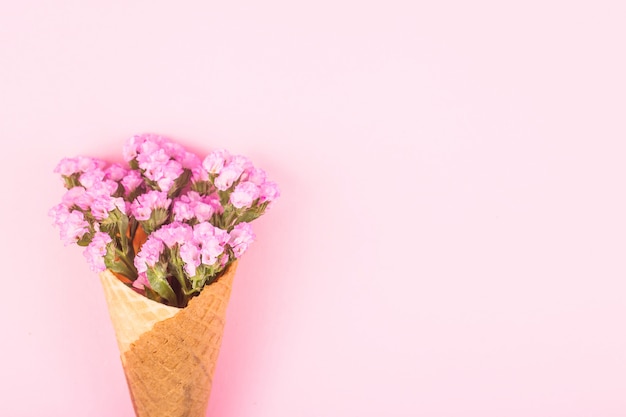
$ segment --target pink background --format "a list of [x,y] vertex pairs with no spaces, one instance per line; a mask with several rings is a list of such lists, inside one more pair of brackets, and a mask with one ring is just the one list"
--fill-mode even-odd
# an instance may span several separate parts
[[2,255],[0,415],[10,417],[60,416],[131,417],[132,410],[101,288],[76,247],[63,247],[46,214],[64,192],[52,169],[63,156],[88,155],[119,159],[124,138],[139,132],[159,132],[203,153],[220,146],[249,156],[282,185],[283,198],[256,225],[258,241],[242,262],[235,286],[208,416],[232,417],[409,416],[568,416],[626,416],[626,163],[626,111],[625,8],[622,1],[329,1],[165,1],[79,1],[2,2],[0,13],[0,171],[4,183],[0,222]]

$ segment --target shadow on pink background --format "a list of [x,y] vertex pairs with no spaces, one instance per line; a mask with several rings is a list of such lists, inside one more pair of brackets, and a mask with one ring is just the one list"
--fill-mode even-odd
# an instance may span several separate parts
[[337,416],[616,417],[626,415],[626,292],[624,256],[626,252],[625,143],[626,80],[624,6],[621,2],[413,2],[250,2],[224,3],[189,1],[74,2],[65,0],[5,4],[0,15],[0,169],[4,181],[0,223],[4,281],[0,311],[2,330],[0,415],[14,417],[56,416],[131,417],[133,413],[100,285],[77,248],[63,246],[46,213],[62,196],[62,185],[51,172],[61,157],[80,155],[120,158],[122,142],[133,133],[154,132],[168,135],[202,154],[221,146],[250,157],[282,186],[282,199],[256,224],[258,241],[241,263],[229,309],[227,326],[207,416],[304,417]]

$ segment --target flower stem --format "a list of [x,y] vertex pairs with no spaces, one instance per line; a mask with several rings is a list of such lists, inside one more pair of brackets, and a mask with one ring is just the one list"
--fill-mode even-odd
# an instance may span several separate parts
[[128,259],[126,255],[127,254],[122,251],[116,248],[116,253],[120,261],[123,263],[129,274],[127,277],[132,280],[134,281],[137,277],[137,272],[135,267]]

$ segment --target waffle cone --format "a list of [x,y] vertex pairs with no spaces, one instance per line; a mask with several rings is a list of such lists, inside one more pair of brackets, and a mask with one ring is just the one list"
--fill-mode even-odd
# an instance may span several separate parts
[[236,267],[234,262],[219,280],[204,288],[199,295],[191,299],[187,307],[181,309],[163,305],[134,292],[107,270],[100,275],[120,350],[122,362],[137,417],[205,417],[214,371],[221,343],[226,311]]

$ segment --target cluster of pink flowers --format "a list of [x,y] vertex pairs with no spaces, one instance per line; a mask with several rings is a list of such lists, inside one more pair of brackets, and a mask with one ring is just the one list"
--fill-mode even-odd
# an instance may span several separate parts
[[203,159],[164,137],[148,134],[132,136],[123,147],[124,164],[110,164],[99,159],[83,157],[62,159],[54,171],[63,177],[67,190],[60,203],[49,211],[65,244],[75,243],[85,247],[85,257],[93,271],[101,271],[107,268],[127,278],[135,288],[151,298],[172,305],[183,306],[206,285],[216,280],[230,264],[243,255],[255,238],[250,222],[262,215],[279,195],[277,184],[267,180],[266,173],[253,165],[248,158],[221,150],[212,151]]

